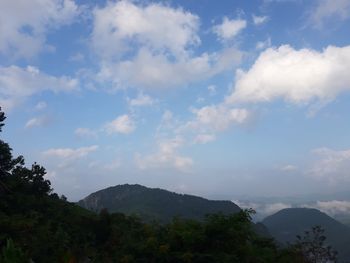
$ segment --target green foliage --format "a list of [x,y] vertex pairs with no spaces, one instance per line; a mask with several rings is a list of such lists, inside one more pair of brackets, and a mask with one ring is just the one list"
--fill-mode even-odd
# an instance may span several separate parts
[[2,250],[2,254],[0,256],[0,263],[24,263],[28,262],[28,261],[23,253],[20,248],[15,247],[14,243],[13,243],[12,239],[8,239],[6,245],[7,246],[4,246]]

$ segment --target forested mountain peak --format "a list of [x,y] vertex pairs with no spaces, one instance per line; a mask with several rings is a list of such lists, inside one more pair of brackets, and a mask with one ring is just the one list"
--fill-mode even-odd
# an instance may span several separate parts
[[309,231],[313,226],[319,226],[324,229],[324,233],[327,238],[327,243],[336,249],[339,253],[341,259],[346,260],[350,258],[350,254],[348,250],[348,246],[350,243],[350,228],[346,226],[324,213],[316,209],[310,208],[288,208],[279,211],[272,215],[265,218],[262,222],[268,229],[271,235],[277,240],[282,243],[294,243],[297,239],[297,235],[303,235],[305,231]]
[[79,205],[93,211],[100,211],[106,209],[111,212],[122,212],[128,214],[134,214],[138,215],[144,219],[153,219],[165,222],[169,221],[175,216],[192,219],[202,219],[208,214],[221,212],[224,214],[236,213],[241,210],[237,205],[230,201],[226,201],[208,200],[201,197],[185,194],[181,194],[157,188],[150,188],[137,184],[133,185],[125,184],[106,188],[91,194],[82,200],[78,202]]

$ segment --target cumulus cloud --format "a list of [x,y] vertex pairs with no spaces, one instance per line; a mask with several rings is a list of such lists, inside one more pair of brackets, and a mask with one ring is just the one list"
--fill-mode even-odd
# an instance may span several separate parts
[[45,162],[48,163],[49,171],[54,173],[56,179],[57,179],[56,175],[59,174],[66,175],[64,174],[74,172],[70,178],[66,178],[68,181],[74,178],[74,174],[78,171],[75,169],[78,165],[78,161],[85,159],[89,155],[98,150],[99,147],[96,145],[92,145],[92,146],[76,148],[52,148],[42,152],[42,156],[45,158]]
[[228,48],[211,54],[205,53],[194,56],[193,48],[201,43],[198,33],[199,27],[199,17],[189,12],[160,4],[152,3],[142,5],[129,1],[119,1],[115,3],[110,2],[104,7],[95,9],[93,15],[93,30],[91,38],[92,46],[101,59],[99,71],[96,78],[99,83],[107,83],[114,89],[129,87],[146,88],[163,88],[183,86],[196,81],[206,79],[225,70],[232,69],[241,59],[242,53],[234,48]]
[[222,104],[214,105],[205,106],[201,108],[197,109],[192,109],[192,111],[195,116],[194,120],[189,121],[186,124],[179,128],[180,131],[184,130],[188,130],[204,132],[209,131],[216,132],[220,132],[228,129],[233,125],[241,125],[248,122],[250,120],[251,114],[247,109],[239,108],[232,108]]
[[262,52],[251,68],[248,71],[238,70],[236,74],[236,81],[234,89],[231,95],[227,98],[227,102],[231,103],[242,102],[268,102],[280,98],[291,103],[304,105],[316,102],[323,104],[335,99],[339,94],[350,90],[350,74],[347,73],[350,66],[350,46],[340,47],[330,46],[322,51],[318,51],[307,49],[297,50],[287,45],[283,45],[278,48],[270,48]]
[[110,2],[104,8],[96,8],[94,11],[94,24],[92,36],[92,43],[98,53],[104,57],[113,57],[126,51],[129,47],[129,43],[136,41],[150,47],[152,49],[166,49],[172,53],[177,54],[182,54],[188,45],[197,45],[200,41],[197,32],[199,25],[199,17],[181,9],[176,9],[154,3],[146,6],[139,6],[130,1],[119,1],[115,3]]
[[188,157],[182,156],[178,153],[178,149],[184,145],[184,140],[180,137],[176,137],[172,139],[162,140],[158,142],[158,147],[157,151],[153,154],[143,156],[139,154],[135,155],[135,160],[139,168],[143,170],[145,169],[158,168],[171,167],[184,172],[188,172],[190,168],[193,164],[193,160]]
[[6,25],[0,27],[0,53],[17,58],[29,58],[37,54],[44,49],[46,44],[45,36],[49,29],[56,29],[64,25],[72,23],[75,17],[80,13],[79,8],[73,0],[38,0],[24,1],[2,0],[0,3],[0,25]]
[[74,148],[55,148],[49,149],[43,152],[42,153],[43,157],[47,158],[55,162],[55,164],[58,168],[62,168],[66,167],[70,165],[75,161],[79,159],[81,159],[94,152],[98,149],[98,145],[92,145],[92,146],[73,149]]
[[309,19],[312,25],[317,28],[321,28],[323,25],[326,20],[333,18],[340,20],[345,20],[349,18],[350,18],[350,1],[348,0],[317,0],[316,3],[317,3],[315,9],[313,9],[310,13],[310,17]]
[[45,101],[41,101],[37,103],[35,107],[35,109],[39,111],[45,109],[47,107],[47,103]]
[[97,138],[97,132],[88,128],[77,128],[74,132],[75,135],[81,138]]
[[314,204],[309,205],[307,206],[315,208],[317,209],[328,214],[329,215],[334,216],[343,214],[348,215],[350,214],[350,201],[338,200],[331,200],[329,201],[318,201]]
[[180,126],[182,122],[174,116],[173,112],[169,110],[165,110],[162,115],[161,118],[159,125],[157,127],[155,136],[158,140],[161,139],[172,137],[174,136],[174,133],[179,126]]
[[98,147],[97,145],[93,145],[93,146],[77,148],[78,149],[66,148],[55,148],[44,151],[43,154],[46,157],[54,157],[66,159],[78,159],[86,156],[90,153],[95,151],[99,148]]
[[155,100],[153,98],[146,94],[143,94],[142,92],[140,93],[139,93],[137,97],[133,99],[128,99],[128,102],[131,107],[152,106],[155,102]]
[[41,116],[39,117],[35,117],[28,120],[25,125],[25,128],[29,129],[32,128],[37,127],[41,127],[48,124],[49,122],[49,118],[46,116]]
[[78,89],[79,83],[77,79],[65,76],[55,77],[42,72],[37,67],[30,66],[23,68],[16,66],[11,66],[7,67],[0,67],[0,103],[3,105],[7,105],[6,110],[9,110],[18,103],[35,94],[48,90],[55,92],[69,92]]
[[213,32],[217,35],[220,40],[224,41],[231,40],[235,37],[247,26],[247,22],[245,20],[241,19],[236,19],[230,20],[229,18],[225,17],[224,16],[222,23],[213,27]]
[[106,124],[105,129],[108,134],[118,133],[125,134],[129,134],[133,132],[135,130],[136,126],[135,122],[134,121],[129,115],[125,114],[118,117],[114,120]]
[[312,151],[316,155],[316,159],[312,167],[308,172],[311,175],[317,178],[324,178],[334,183],[345,181],[348,181],[350,178],[349,172],[350,168],[350,149],[344,150],[335,150],[327,148],[320,148]]
[[97,78],[100,82],[111,82],[112,88],[117,89],[128,87],[133,87],[153,89],[162,89],[182,86],[211,77],[238,64],[241,60],[242,56],[241,52],[234,48],[229,48],[214,54],[210,54],[204,53],[199,56],[186,58],[179,60],[171,61],[168,55],[163,53],[155,53],[146,48],[140,48],[135,56],[130,59],[121,61],[114,63],[107,62],[102,65]]
[[265,49],[269,47],[271,47],[271,39],[270,37],[268,38],[264,41],[261,41],[257,42],[256,47],[257,50],[261,50]]
[[268,16],[260,16],[252,15],[253,23],[256,25],[260,25],[266,23],[268,20],[269,19]]

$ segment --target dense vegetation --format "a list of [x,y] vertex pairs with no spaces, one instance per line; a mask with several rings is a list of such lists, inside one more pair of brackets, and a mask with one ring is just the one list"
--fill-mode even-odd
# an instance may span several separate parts
[[[0,140],[0,263],[42,262],[175,262],[235,262],[239,263],[288,262],[292,263],[315,262],[314,253],[325,262],[328,257],[327,253],[319,255],[317,249],[312,250],[304,249],[309,247],[316,248],[323,247],[323,236],[318,235],[301,239],[297,245],[282,249],[278,248],[274,241],[258,236],[253,230],[250,217],[251,211],[243,211],[230,215],[216,214],[210,215],[203,221],[176,219],[169,223],[164,225],[156,223],[143,223],[138,218],[117,213],[109,214],[106,210],[102,210],[98,215],[66,201],[64,197],[60,198],[53,192],[49,181],[45,179],[45,169],[38,164],[34,164],[29,168],[25,167],[23,157],[13,158],[8,144]],[[0,110],[0,132],[5,118],[4,114]]]
[[91,194],[82,200],[78,202],[79,205],[94,212],[99,212],[105,208],[110,212],[117,212],[129,215],[136,215],[146,221],[150,221],[155,220],[166,223],[171,222],[174,217],[179,217],[188,219],[203,220],[206,214],[212,214],[220,212],[226,215],[236,213],[241,210],[237,205],[230,201],[215,201],[191,195],[186,195],[171,192],[161,189],[148,188],[140,185],[132,185],[126,184],[107,188]]

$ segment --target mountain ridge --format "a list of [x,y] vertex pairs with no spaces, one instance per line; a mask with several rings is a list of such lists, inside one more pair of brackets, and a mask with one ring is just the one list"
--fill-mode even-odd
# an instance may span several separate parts
[[137,184],[124,184],[109,187],[92,193],[78,202],[78,205],[92,211],[98,212],[105,208],[110,212],[120,212],[130,215],[135,214],[146,220],[158,220],[163,222],[167,222],[171,221],[173,217],[182,217],[182,218],[202,220],[206,214],[216,213],[220,212],[226,214],[237,213],[242,209],[231,201],[219,200],[209,200],[205,198],[193,195],[185,194],[181,194],[158,188],[150,188]]

